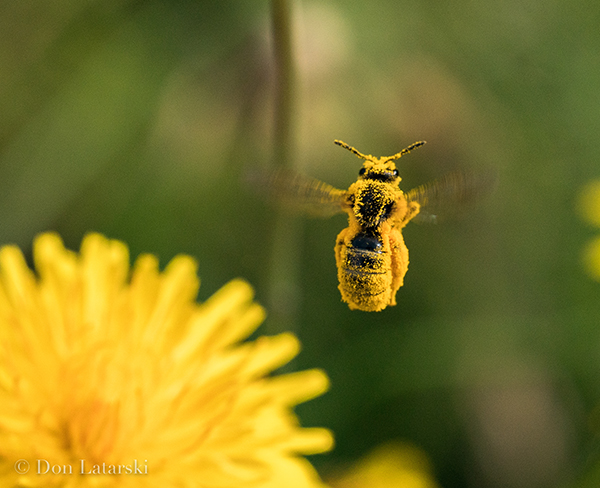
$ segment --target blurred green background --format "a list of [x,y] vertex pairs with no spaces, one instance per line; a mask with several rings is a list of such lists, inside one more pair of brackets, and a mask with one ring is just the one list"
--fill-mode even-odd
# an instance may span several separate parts
[[[202,301],[232,277],[243,276],[255,286],[259,302],[283,309],[304,347],[293,369],[324,368],[332,380],[331,392],[296,409],[304,425],[331,427],[338,441],[334,451],[311,459],[325,479],[385,440],[400,439],[422,447],[432,459],[436,478],[443,487],[511,487],[600,486],[600,409],[600,284],[587,277],[580,258],[587,241],[600,232],[584,223],[577,213],[577,195],[583,185],[600,174],[600,4],[590,0],[445,2],[398,0],[296,1],[294,13],[298,70],[295,161],[299,170],[343,189],[355,180],[361,161],[331,142],[340,138],[365,153],[390,155],[419,139],[429,143],[399,163],[405,190],[457,169],[475,171],[492,168],[498,173],[497,189],[464,217],[435,226],[411,224],[403,231],[412,261],[396,306],[379,313],[352,312],[340,301],[333,250],[336,235],[346,225],[343,215],[325,220],[295,219],[296,233],[281,269],[289,269],[285,304],[273,299],[270,271],[277,208],[240,183],[245,171],[272,165],[274,92],[269,2],[16,0],[0,3],[0,243],[17,243],[29,253],[34,235],[49,229],[59,231],[68,247],[77,250],[84,234],[94,230],[128,242],[133,257],[144,251],[159,255],[162,266],[181,251],[197,257],[202,284],[199,297]],[[274,333],[287,327],[271,319],[259,333]]]

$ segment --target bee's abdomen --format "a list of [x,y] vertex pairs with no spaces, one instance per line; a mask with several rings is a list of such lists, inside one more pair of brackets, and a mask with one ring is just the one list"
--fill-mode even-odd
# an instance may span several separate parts
[[389,303],[391,282],[391,255],[383,250],[383,246],[377,236],[362,233],[355,236],[342,251],[342,265],[339,271],[340,289],[344,298],[352,308],[368,311],[382,310]]
[[346,249],[346,253],[344,263],[344,268],[349,271],[359,273],[382,273],[386,272],[387,254],[383,250],[383,246],[377,234],[359,233],[350,241],[350,245]]

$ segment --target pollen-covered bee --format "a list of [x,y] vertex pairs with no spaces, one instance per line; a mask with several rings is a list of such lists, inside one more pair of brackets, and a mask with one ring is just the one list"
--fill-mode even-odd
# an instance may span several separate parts
[[469,199],[481,188],[481,182],[467,173],[452,173],[439,180],[416,188],[406,193],[399,188],[400,177],[394,161],[426,143],[421,140],[391,156],[377,158],[371,155],[365,155],[342,141],[334,140],[335,144],[349,150],[364,161],[357,180],[346,190],[340,190],[318,180],[297,174],[281,171],[271,174],[267,183],[272,193],[310,212],[325,216],[344,211],[348,214],[348,227],[342,230],[336,238],[335,255],[338,272],[339,288],[343,300],[350,308],[365,311],[379,311],[396,304],[396,293],[403,284],[409,263],[408,250],[401,231],[413,218],[434,221],[433,206],[438,205],[453,205]]

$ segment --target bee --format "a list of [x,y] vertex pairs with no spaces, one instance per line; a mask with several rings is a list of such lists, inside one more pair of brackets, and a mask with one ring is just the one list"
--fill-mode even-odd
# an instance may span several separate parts
[[363,154],[353,147],[339,140],[333,142],[350,151],[364,161],[357,180],[346,190],[341,190],[313,178],[282,171],[271,174],[266,182],[272,192],[281,200],[301,207],[307,212],[324,216],[346,211],[349,225],[338,234],[335,245],[335,254],[341,298],[352,310],[381,311],[387,307],[396,305],[396,294],[403,285],[409,262],[408,250],[401,231],[409,222],[417,217],[422,221],[435,222],[436,216],[432,211],[435,204],[445,206],[463,202],[473,197],[482,186],[479,180],[466,173],[452,173],[439,180],[413,189],[405,193],[399,187],[401,178],[394,162],[426,142],[418,141],[392,156],[378,157]]

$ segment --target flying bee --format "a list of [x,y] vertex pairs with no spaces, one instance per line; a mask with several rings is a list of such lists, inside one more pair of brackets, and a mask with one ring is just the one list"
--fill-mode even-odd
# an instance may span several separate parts
[[335,246],[335,254],[341,298],[350,308],[365,311],[381,311],[387,307],[396,305],[396,293],[403,284],[409,263],[408,250],[403,238],[402,229],[413,219],[417,217],[422,221],[435,221],[436,215],[432,213],[436,205],[443,207],[461,204],[475,196],[485,185],[486,181],[467,173],[451,173],[439,180],[413,189],[406,193],[399,188],[400,177],[394,161],[423,145],[425,141],[416,142],[394,155],[380,158],[363,154],[342,141],[334,140],[336,144],[350,151],[364,161],[357,180],[346,190],[340,190],[318,180],[282,170],[269,175],[266,182],[270,191],[281,200],[290,202],[310,213],[326,216],[345,211],[348,216],[348,226],[338,234]]

